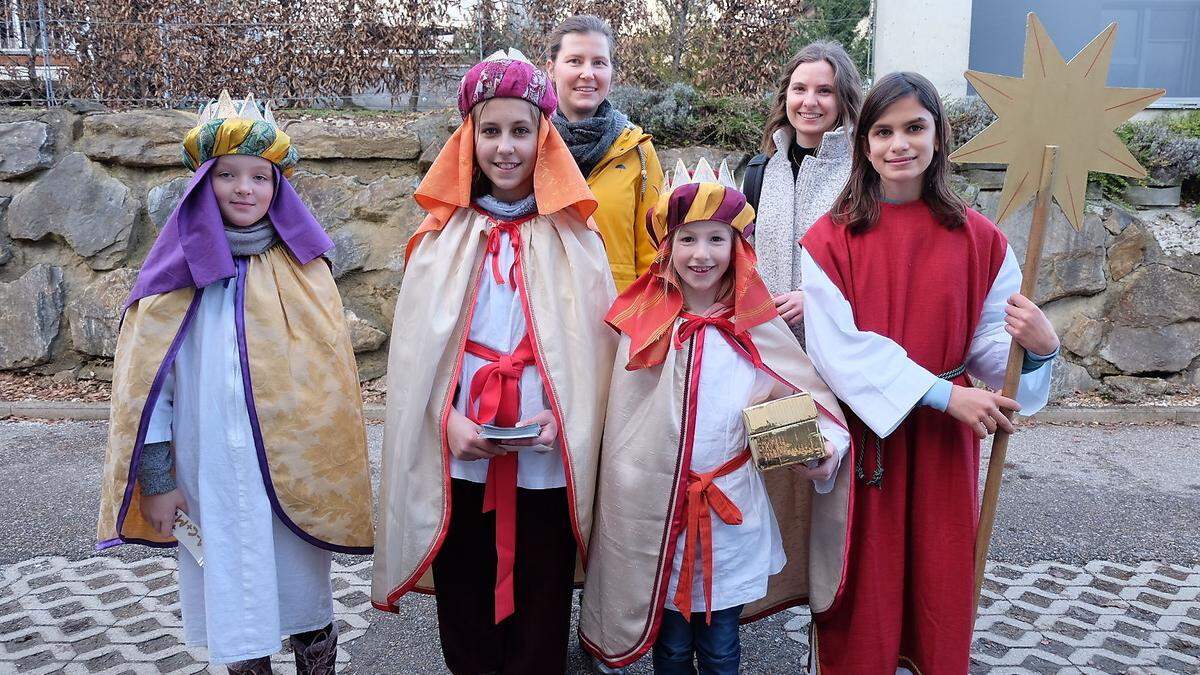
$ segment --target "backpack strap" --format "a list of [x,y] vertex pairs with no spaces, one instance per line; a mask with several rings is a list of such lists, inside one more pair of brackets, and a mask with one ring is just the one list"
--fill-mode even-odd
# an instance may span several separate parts
[[743,177],[742,190],[748,202],[757,213],[763,181],[768,158],[765,154],[757,154],[749,161]]

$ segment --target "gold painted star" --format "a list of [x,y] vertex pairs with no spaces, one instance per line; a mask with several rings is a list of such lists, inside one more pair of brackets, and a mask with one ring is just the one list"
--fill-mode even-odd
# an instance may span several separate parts
[[1054,197],[1076,231],[1082,226],[1088,171],[1096,171],[1141,178],[1147,173],[1116,135],[1113,130],[1167,92],[1163,89],[1106,87],[1106,81],[1116,35],[1116,23],[1112,23],[1067,63],[1034,13],[1028,15],[1022,78],[1018,78],[967,70],[965,76],[999,119],[949,156],[952,161],[968,163],[1005,163],[1008,167],[995,221],[1001,222],[1036,195],[1045,145],[1058,145],[1058,166],[1051,189]]

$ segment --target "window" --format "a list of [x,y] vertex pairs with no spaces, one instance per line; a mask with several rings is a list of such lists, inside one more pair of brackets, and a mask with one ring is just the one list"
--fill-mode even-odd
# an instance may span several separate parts
[[1068,59],[1111,22],[1117,21],[1118,29],[1108,79],[1109,86],[1164,87],[1168,94],[1153,107],[1200,106],[1200,0],[1022,0],[973,0],[969,65],[972,69],[1011,75],[1021,75],[1026,12],[1036,12],[1057,46]]

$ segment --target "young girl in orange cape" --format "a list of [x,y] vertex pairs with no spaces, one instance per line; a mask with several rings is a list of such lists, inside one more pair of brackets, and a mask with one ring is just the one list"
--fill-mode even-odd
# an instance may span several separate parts
[[[548,118],[557,104],[547,76],[515,52],[499,53],[468,70],[460,86],[459,109],[464,121],[445,146],[416,192],[417,202],[430,213],[409,244],[405,277],[398,297],[390,354],[379,524],[372,593],[374,607],[395,612],[400,597],[412,590],[436,594],[441,645],[452,673],[561,673],[565,670],[575,566],[585,561],[601,432],[616,339],[601,320],[615,293],[602,241],[589,218],[596,205],[570,153]],[[500,445],[481,436],[481,425],[520,426],[540,424],[538,438]]]
[[337,643],[330,578],[331,551],[369,555],[372,543],[371,490],[358,375],[337,287],[324,254],[334,246],[287,180],[299,155],[268,109],[249,99],[235,103],[226,93],[206,108],[183,142],[183,163],[196,174],[145,259],[124,312],[115,356],[110,430],[102,486],[98,530],[101,548],[130,542],[156,547],[176,546],[173,530],[178,509],[199,526],[202,543],[199,554],[181,546],[178,551],[179,596],[185,643],[206,646],[212,663],[226,663],[231,673],[270,673],[270,655],[280,650],[280,634],[290,635],[299,674],[332,674]]
[[[838,405],[780,315],[755,268],[755,254],[744,238],[755,214],[739,191],[719,181],[703,161],[691,183],[681,165],[676,171],[673,189],[660,198],[647,225],[659,251],[654,265],[618,298],[605,319],[622,334],[610,391],[589,564],[580,619],[581,639],[588,650],[612,668],[632,663],[652,647],[655,673],[695,673],[694,658],[703,673],[737,673],[740,656],[737,626],[807,600],[820,609],[832,603],[842,581],[848,480],[829,481],[837,456],[845,452],[850,440]],[[815,468],[779,468],[761,475],[751,461],[741,412],[747,406],[799,392],[808,391],[819,405],[819,425],[829,457]]]
[[[998,429],[1013,430],[1002,409],[1031,414],[1045,405],[1058,339],[1042,311],[1020,293],[1021,271],[1003,234],[988,219],[964,205],[948,186],[949,127],[933,84],[916,73],[894,73],[881,78],[867,95],[855,133],[851,179],[829,213],[817,222],[802,241],[806,341],[815,366],[848,409],[858,456],[838,474],[855,473],[846,590],[833,606],[814,612],[813,648],[818,673],[856,675],[915,671],[927,675],[960,675],[968,671],[973,619],[974,546],[978,512],[979,440]],[[1000,389],[1012,338],[1028,350],[1016,401],[972,386],[969,375]]]

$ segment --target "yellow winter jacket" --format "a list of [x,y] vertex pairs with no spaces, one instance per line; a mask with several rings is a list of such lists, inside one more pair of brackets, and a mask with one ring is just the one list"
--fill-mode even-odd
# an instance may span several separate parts
[[632,124],[621,133],[586,179],[598,202],[598,208],[593,216],[603,237],[612,273],[618,292],[622,291],[650,267],[657,251],[646,229],[646,214],[657,202],[663,186],[663,172],[649,134]]

